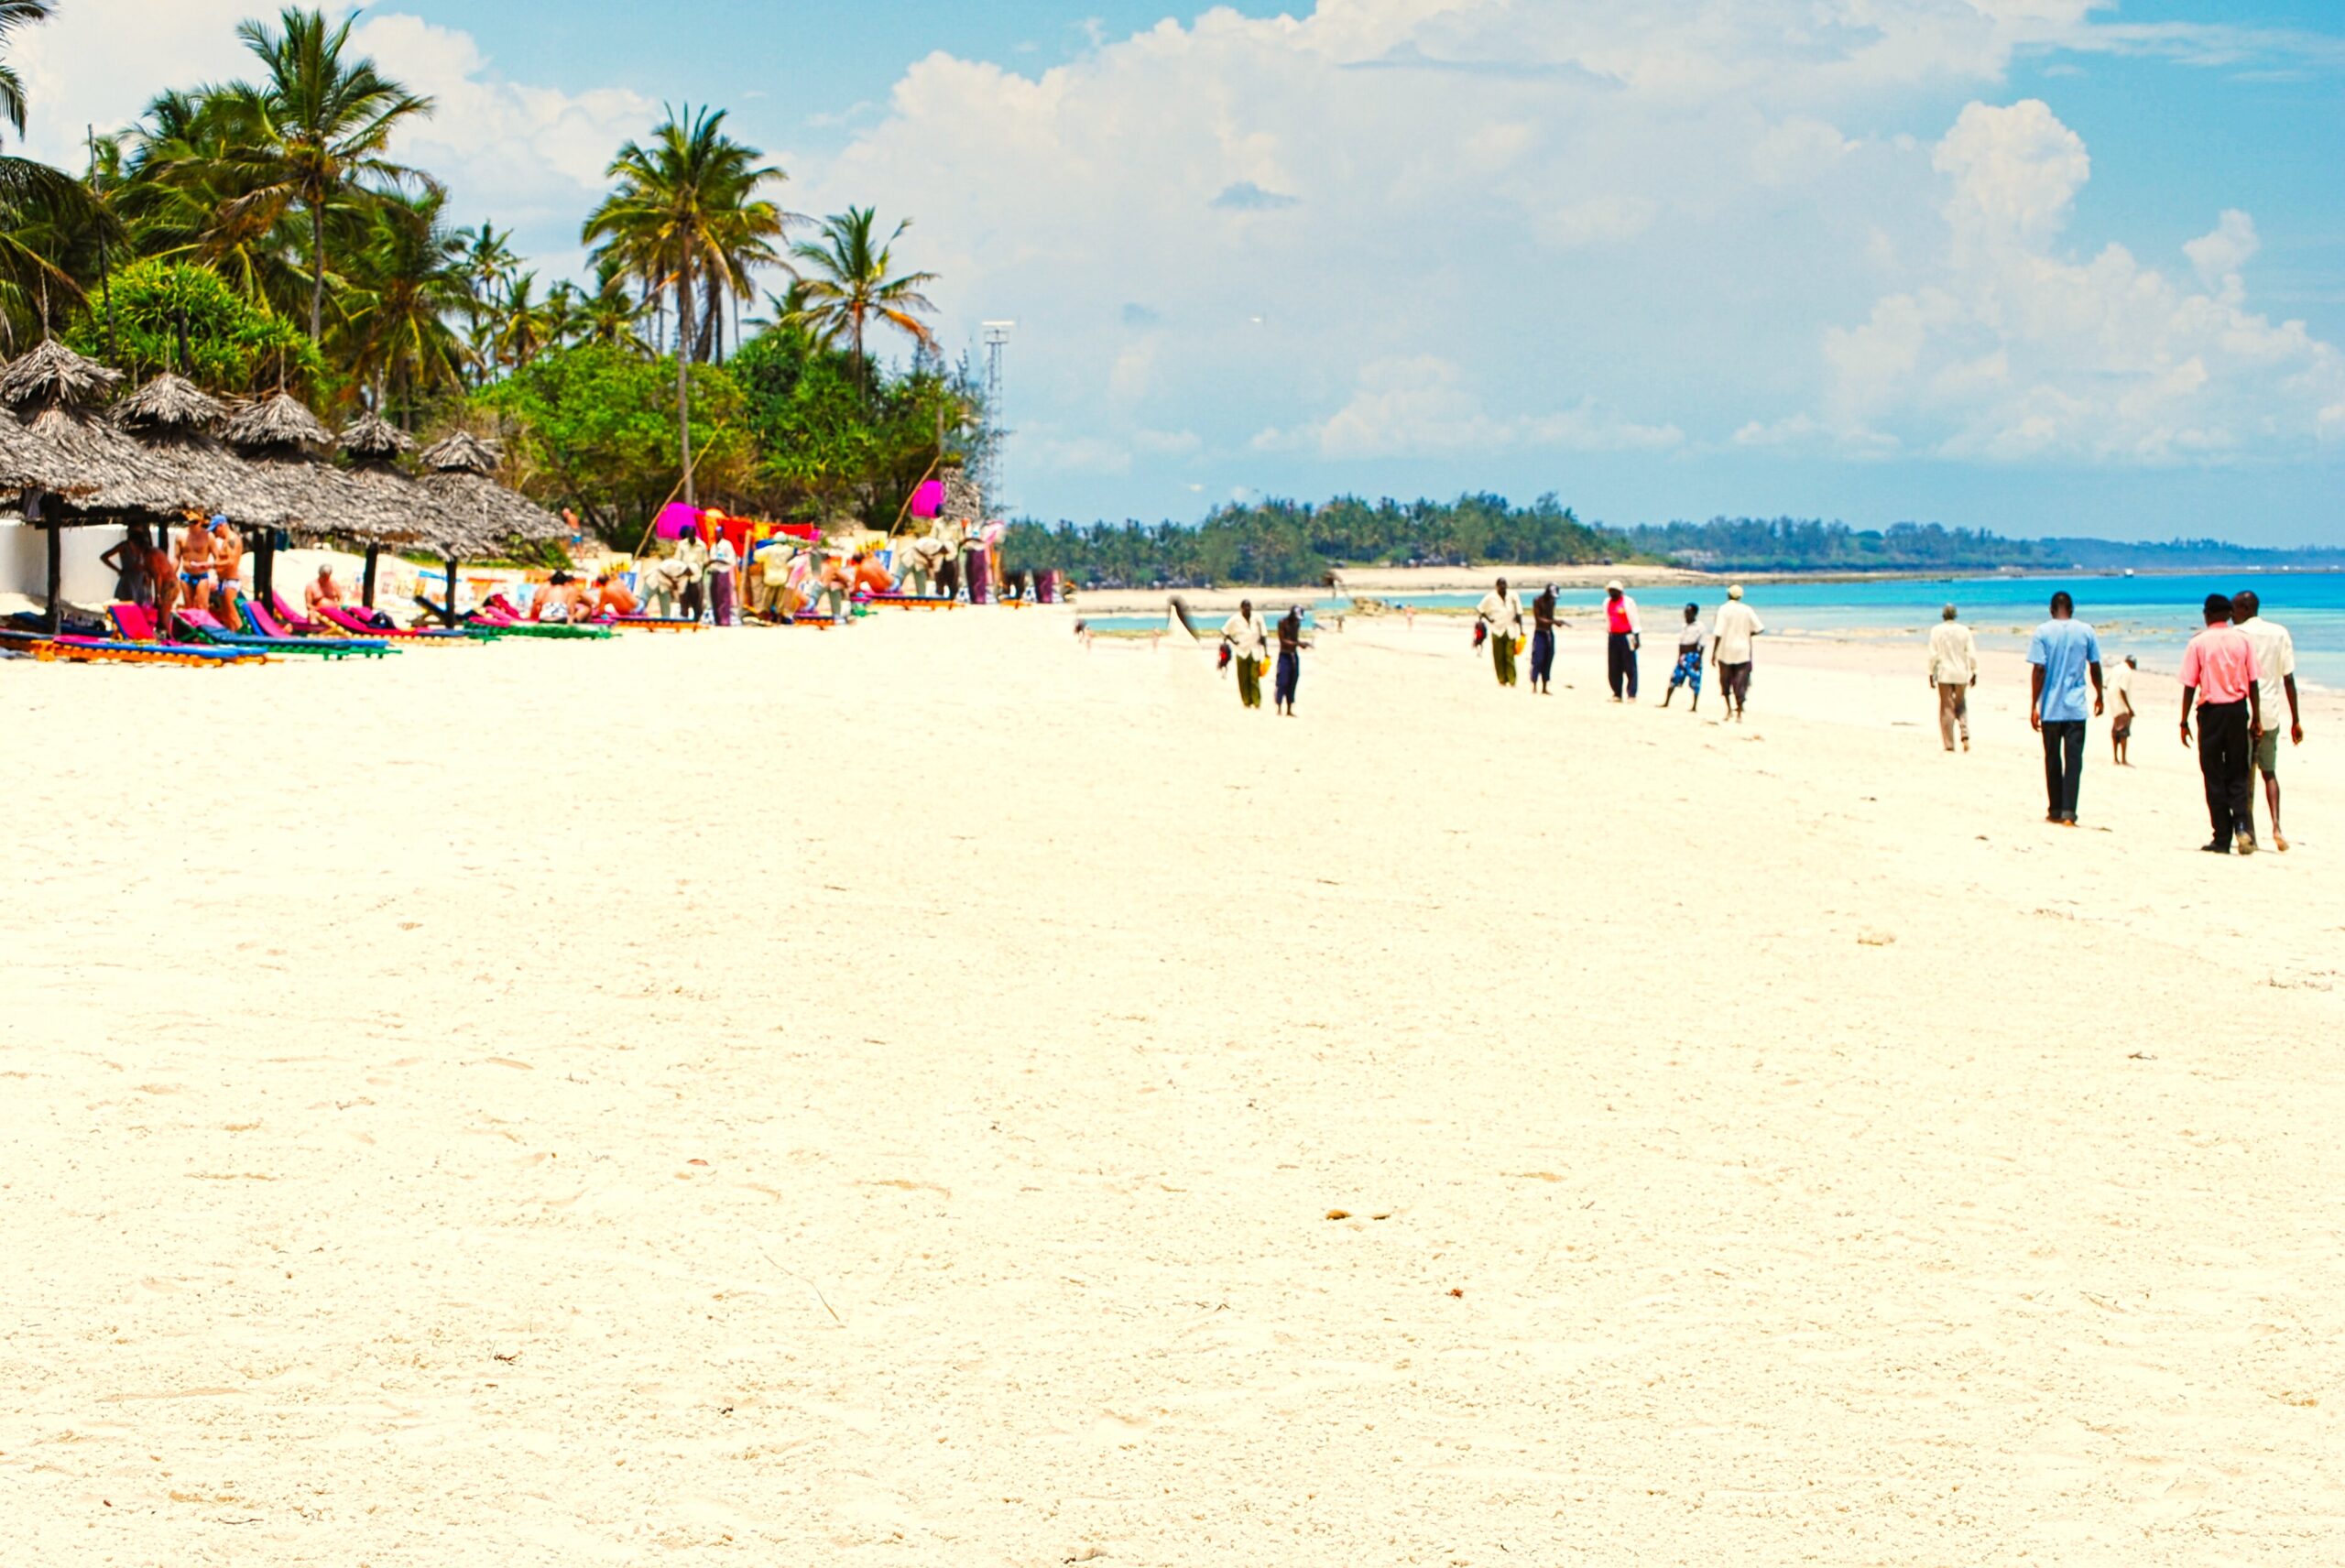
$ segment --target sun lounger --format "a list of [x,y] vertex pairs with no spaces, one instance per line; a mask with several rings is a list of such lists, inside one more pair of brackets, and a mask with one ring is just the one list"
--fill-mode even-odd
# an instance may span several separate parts
[[128,647],[182,656],[220,659],[251,659],[265,657],[256,650],[234,650],[199,643],[177,644],[162,637],[158,629],[151,609],[141,605],[125,604],[110,606],[107,613],[118,634],[118,638],[58,638],[59,642],[76,647]]
[[317,614],[333,627],[351,637],[381,639],[404,644],[464,644],[473,641],[463,631],[387,629],[369,625],[342,605],[321,604]]
[[83,661],[196,665],[261,664],[268,661],[264,654],[220,647],[193,646],[157,642],[137,642],[68,636],[58,637],[35,646],[36,658],[62,658]]
[[312,656],[335,660],[353,657],[383,658],[390,651],[384,640],[349,637],[275,637],[260,634],[232,631],[208,611],[180,610],[176,617],[191,642],[254,649],[258,651]]

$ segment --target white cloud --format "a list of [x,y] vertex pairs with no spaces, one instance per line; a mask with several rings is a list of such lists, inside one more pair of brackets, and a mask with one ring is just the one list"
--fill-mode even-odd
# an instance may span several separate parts
[[1674,426],[1642,425],[1609,417],[1590,399],[1574,409],[1536,414],[1492,415],[1467,387],[1457,366],[1435,355],[1421,355],[1379,361],[1363,368],[1356,393],[1345,406],[1323,420],[1297,428],[1264,430],[1251,443],[1258,452],[1303,451],[1331,460],[1462,455],[1522,449],[1580,451],[1665,451],[1684,444],[1684,433]]
[[[437,101],[434,114],[403,131],[395,153],[445,180],[460,220],[491,215],[503,226],[521,228],[539,246],[571,246],[613,154],[624,139],[647,133],[659,113],[657,102],[624,89],[570,92],[515,81],[499,72],[469,35],[396,11],[369,11],[354,32],[354,47],[405,85]],[[131,125],[161,90],[252,77],[258,64],[234,34],[240,20],[273,16],[276,6],[249,0],[71,0],[49,21],[18,33],[13,44],[32,106],[29,150],[67,167],[80,168],[85,124],[104,133]]]
[[2252,451],[2279,452],[2329,437],[2329,409],[2345,394],[2345,357],[2295,321],[2276,323],[2246,309],[2242,270],[2259,243],[2248,215],[2230,212],[2214,232],[2185,247],[2205,289],[2189,289],[2114,245],[2082,261],[2063,255],[2059,242],[2090,166],[2084,144],[2042,102],[2000,107],[1971,103],[1936,149],[1933,164],[1946,178],[1947,259],[1927,282],[1881,298],[1862,325],[1827,332],[1827,425],[1845,428],[1898,423],[1925,431],[1941,456],[1994,461],[2056,459],[2145,464],[2218,460]]

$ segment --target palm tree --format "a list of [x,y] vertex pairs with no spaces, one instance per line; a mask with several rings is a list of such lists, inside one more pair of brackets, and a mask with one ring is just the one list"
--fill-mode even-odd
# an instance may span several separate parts
[[792,269],[800,280],[792,291],[798,304],[792,319],[822,342],[834,343],[844,337],[849,345],[858,384],[865,376],[867,328],[875,321],[905,332],[920,346],[933,346],[935,335],[919,317],[936,309],[919,289],[936,279],[933,273],[921,272],[891,278],[892,245],[911,226],[910,219],[900,223],[886,242],[874,245],[875,210],[851,208],[823,222],[823,243],[802,242],[791,247]]
[[[12,156],[0,156],[0,302],[6,306],[0,325],[12,342],[17,315],[37,316],[46,337],[56,304],[78,299],[81,291],[71,262],[81,242],[93,238],[108,217],[91,198],[88,187],[45,162]],[[5,55],[10,36],[22,27],[46,20],[54,8],[53,0],[0,0],[0,118],[21,136],[26,130],[27,105],[22,81]]]
[[476,229],[459,229],[456,236],[463,251],[463,267],[473,298],[465,309],[468,337],[478,364],[485,372],[492,358],[486,311],[506,289],[519,262],[510,248],[511,230],[499,234],[490,223],[485,222]]
[[382,76],[370,59],[344,59],[355,17],[331,27],[322,13],[288,7],[281,13],[281,33],[256,20],[240,23],[236,34],[266,67],[266,81],[256,86],[225,90],[253,118],[254,139],[238,159],[257,180],[256,188],[233,203],[253,217],[275,218],[297,207],[310,219],[311,337],[322,340],[328,270],[327,217],[354,188],[401,185],[411,180],[434,191],[437,183],[383,157],[400,122],[431,113],[433,103]]
[[374,390],[376,409],[411,430],[421,399],[461,387],[467,354],[450,321],[475,306],[465,244],[441,222],[443,197],[428,192],[415,197],[387,199],[369,207],[366,236],[349,261],[349,319],[358,377]]
[[604,273],[594,292],[582,297],[576,332],[580,343],[622,347],[648,356],[653,352],[639,332],[646,308],[641,299],[630,289],[625,277],[616,271]]
[[584,238],[595,248],[597,264],[636,279],[648,296],[671,290],[677,315],[677,413],[685,501],[695,501],[689,422],[690,365],[708,353],[707,338],[693,332],[695,306],[724,292],[753,298],[752,270],[780,261],[773,243],[783,235],[788,215],[758,192],[787,178],[780,169],[759,163],[764,154],[723,134],[725,112],[686,107],[681,114],[672,109],[648,146],[629,141],[607,171],[617,185],[584,224]]
[[498,303],[491,322],[491,347],[496,361],[516,370],[526,367],[538,354],[558,341],[560,326],[551,296],[543,301],[535,298],[537,275],[533,271],[515,277]]

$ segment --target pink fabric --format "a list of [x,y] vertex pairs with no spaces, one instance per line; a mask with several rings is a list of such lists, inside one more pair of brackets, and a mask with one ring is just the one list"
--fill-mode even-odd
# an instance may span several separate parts
[[915,492],[911,505],[911,513],[917,518],[933,519],[939,516],[946,498],[945,487],[941,481],[931,480],[922,483]]
[[2180,671],[2182,684],[2197,690],[2200,704],[2242,702],[2260,674],[2252,646],[2232,626],[2211,626],[2198,635],[2187,648]]
[[656,520],[656,532],[659,539],[669,540],[678,539],[699,530],[703,516],[699,509],[678,502],[671,502],[663,507]]

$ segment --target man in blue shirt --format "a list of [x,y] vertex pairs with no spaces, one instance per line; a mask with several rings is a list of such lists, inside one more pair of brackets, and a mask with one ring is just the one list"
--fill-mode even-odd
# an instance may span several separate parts
[[2073,598],[2065,591],[2055,593],[2050,603],[2050,619],[2035,630],[2027,655],[2032,670],[2031,724],[2043,737],[2048,801],[2047,822],[2075,827],[2088,717],[2086,696],[2089,675],[2093,715],[2102,713],[2105,702],[2101,654],[2093,627],[2074,618]]

